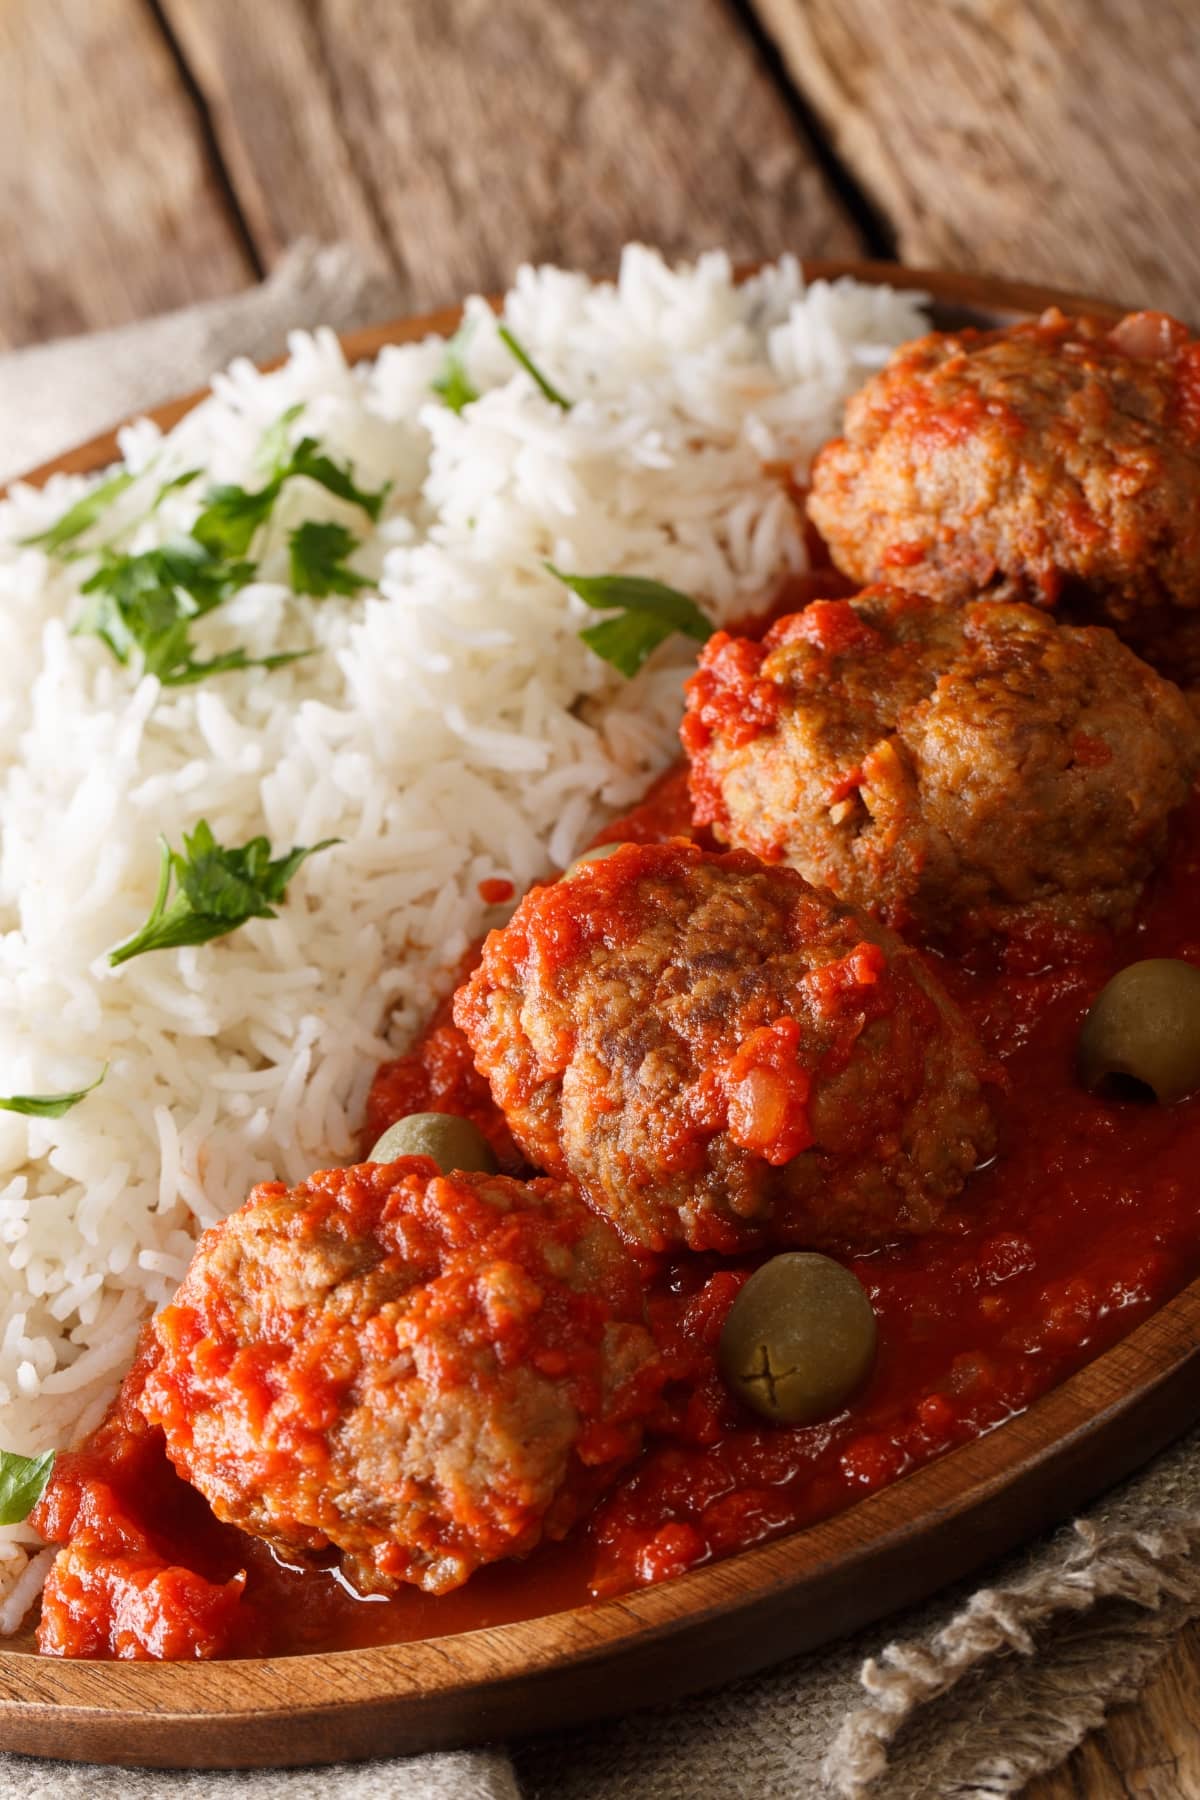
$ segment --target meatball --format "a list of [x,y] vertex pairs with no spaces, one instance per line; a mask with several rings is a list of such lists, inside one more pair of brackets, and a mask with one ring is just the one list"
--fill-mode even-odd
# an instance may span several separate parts
[[942,602],[961,602],[987,592],[997,597],[1051,604],[1063,590],[1086,590],[1090,604],[1115,626],[1173,609],[1200,609],[1200,344],[1165,314],[1133,314],[1116,326],[1051,310],[1040,321],[991,332],[934,333],[903,347],[848,403],[843,437],[826,445],[815,461],[808,509],[839,569],[861,582],[884,580],[912,588]]
[[302,1559],[335,1548],[350,1578],[363,1590],[387,1591],[407,1581],[436,1594],[462,1584],[479,1565],[528,1551],[543,1537],[558,1538],[640,1446],[643,1421],[656,1402],[662,1372],[643,1318],[638,1268],[613,1232],[559,1183],[460,1173],[442,1177],[424,1156],[317,1173],[295,1189],[264,1183],[231,1218],[203,1235],[181,1289],[153,1325],[159,1351],[137,1404],[163,1430],[170,1459],[222,1518]]
[[863,905],[897,929],[912,927],[928,938],[965,943],[996,930],[1026,932],[1040,922],[1057,935],[1128,923],[1145,880],[1166,847],[1170,814],[1185,801],[1200,763],[1200,728],[1184,697],[1103,628],[1068,628],[1029,606],[987,603],[948,609],[897,589],[876,588],[851,601],[818,602],[777,624],[761,644],[720,634],[711,640],[691,681],[683,730],[697,814],[725,840],[791,866],[844,899]]
[[919,955],[861,914],[815,891],[795,871],[674,841],[664,845],[629,845],[527,895],[508,926],[488,937],[480,966],[455,997],[455,1014],[520,1146],[537,1166],[575,1179],[585,1199],[636,1245],[733,1252],[766,1244],[863,1249],[930,1229],[993,1140],[982,1086],[989,1072],[972,1034]]

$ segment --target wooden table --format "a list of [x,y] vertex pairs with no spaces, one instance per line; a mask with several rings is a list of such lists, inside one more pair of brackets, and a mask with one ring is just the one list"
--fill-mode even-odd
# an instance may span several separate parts
[[[0,0],[0,218],[3,222],[0,348],[110,325],[252,283],[301,235],[353,239],[397,279],[400,309],[422,309],[505,284],[518,259],[547,259],[604,272],[630,236],[681,254],[720,244],[739,257],[865,253],[1023,277],[1200,317],[1200,236],[1195,227],[1200,28],[1189,0],[924,0],[286,0]],[[1200,1628],[1185,1634],[1137,1705],[1124,1707],[1054,1775],[1032,1785],[1034,1800],[1200,1797]]]

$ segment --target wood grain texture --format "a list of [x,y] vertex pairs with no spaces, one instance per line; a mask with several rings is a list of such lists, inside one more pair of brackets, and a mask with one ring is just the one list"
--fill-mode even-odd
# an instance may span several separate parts
[[299,233],[349,236],[395,270],[404,305],[426,306],[505,286],[521,259],[549,260],[595,272],[611,270],[624,241],[641,237],[677,254],[721,245],[736,257],[775,255],[787,247],[813,254],[853,254],[858,237],[824,180],[759,54],[723,0],[642,0],[635,6],[580,0],[563,7],[527,0],[274,0],[268,8],[234,0],[162,0],[163,10],[205,96],[226,167],[256,243],[268,260]]
[[[580,1720],[712,1685],[826,1640],[960,1576],[1019,1539],[1038,1531],[1147,1458],[1200,1414],[1200,1286],[1197,1281],[1108,1352],[1010,1423],[814,1529],[616,1601],[546,1618],[417,1644],[329,1656],[189,1666],[59,1663],[16,1651],[0,1652],[0,1740],[6,1747],[89,1760],[213,1766],[276,1765],[467,1742]],[[1155,1729],[1147,1712],[1131,1711],[1083,1748],[1038,1800],[1126,1793],[1189,1797],[1197,1787],[1170,1785],[1176,1774],[1197,1762],[1195,1732]],[[938,298],[937,323],[998,320],[1063,296],[964,277],[889,271],[898,282],[927,286]],[[456,323],[453,313],[352,335],[345,344],[352,359]],[[1177,1710],[1196,1689],[1178,1655],[1158,1683]],[[103,436],[53,466],[101,468],[114,450]],[[158,415],[163,424],[178,418],[186,400]],[[856,272],[886,277],[888,270],[859,265]],[[841,272],[824,264],[809,275]]]
[[1171,308],[1188,318],[1200,317],[1200,238],[1194,228],[1193,154],[1197,141],[1200,35],[1193,0],[1188,0],[996,0],[755,0],[756,10],[853,177],[894,228],[901,260],[996,271],[1109,293],[1130,303]]
[[0,168],[3,172],[4,247],[0,299],[0,348],[107,325],[235,289],[253,279],[254,270],[231,211],[210,166],[196,113],[164,38],[144,0],[4,0],[0,7]]
[[1182,1634],[1137,1702],[1115,1710],[1104,1730],[1091,1735],[1062,1767],[1028,1785],[1024,1800],[1154,1800],[1194,1800],[1200,1793],[1200,1626],[1193,1624]]

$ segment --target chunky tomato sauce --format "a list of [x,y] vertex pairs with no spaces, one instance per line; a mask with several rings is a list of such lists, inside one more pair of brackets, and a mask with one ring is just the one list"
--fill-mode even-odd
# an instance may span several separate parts
[[[1169,867],[1149,890],[1136,926],[1117,943],[1092,941],[1052,964],[1037,943],[1013,944],[1001,968],[940,962],[939,971],[1006,1072],[1008,1085],[995,1101],[1000,1143],[993,1163],[973,1176],[946,1229],[920,1241],[847,1262],[867,1288],[879,1322],[879,1359],[865,1391],[836,1419],[799,1429],[763,1426],[729,1397],[715,1370],[714,1347],[730,1303],[757,1260],[690,1256],[659,1261],[648,1289],[651,1318],[670,1370],[662,1409],[642,1454],[571,1537],[520,1562],[486,1568],[462,1589],[436,1598],[408,1589],[393,1599],[360,1601],[329,1571],[284,1569],[265,1547],[214,1521],[202,1500],[169,1470],[159,1440],[125,1399],[86,1449],[62,1456],[37,1520],[48,1537],[80,1546],[70,1583],[46,1604],[42,1648],[60,1655],[274,1654],[435,1636],[543,1613],[659,1579],[824,1518],[957,1444],[991,1430],[1118,1338],[1200,1270],[1200,1096],[1169,1108],[1089,1097],[1073,1076],[1077,1029],[1092,998],[1115,969],[1144,956],[1176,955],[1200,965],[1200,801],[1183,818]],[[367,1145],[396,1116],[426,1106],[463,1111],[484,1127],[509,1168],[520,1159],[444,1010],[413,1054],[379,1072],[364,1133]],[[692,831],[682,770],[659,781],[642,807],[600,835],[643,841]]]

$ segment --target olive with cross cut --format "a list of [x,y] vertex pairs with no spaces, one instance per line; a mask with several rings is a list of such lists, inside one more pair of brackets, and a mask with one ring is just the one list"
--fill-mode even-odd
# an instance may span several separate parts
[[718,1364],[725,1381],[741,1400],[771,1422],[790,1424],[806,1424],[837,1412],[866,1379],[874,1360],[877,1334],[875,1316],[863,1286],[849,1270],[824,1255],[793,1252],[775,1256],[751,1275],[737,1295],[719,1339]]

